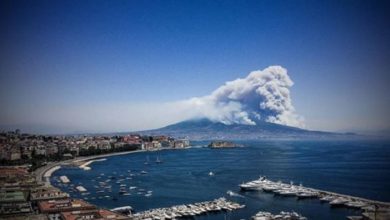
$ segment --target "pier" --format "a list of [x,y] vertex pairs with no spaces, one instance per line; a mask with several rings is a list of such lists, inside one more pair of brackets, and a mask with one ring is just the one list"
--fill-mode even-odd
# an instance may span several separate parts
[[100,159],[90,160],[86,162],[79,166],[79,168],[80,168],[87,171],[87,170],[91,170],[92,169],[88,166],[94,162],[103,161],[107,160],[105,159],[107,158],[102,158]]
[[362,210],[362,216],[351,216],[348,218],[360,218],[380,220],[390,219],[390,203],[378,201],[332,192],[305,187],[301,185],[295,185],[292,183],[289,184],[280,182],[281,181],[276,182],[269,180],[264,177],[260,177],[259,179],[245,183],[239,185],[242,191],[261,191],[273,193],[281,196],[292,197],[296,197],[299,199],[310,199],[308,198],[318,199],[322,202],[327,202],[333,207],[342,207],[358,209]]
[[161,208],[153,209],[138,213],[129,215],[132,219],[136,220],[157,219],[171,219],[186,218],[204,214],[211,212],[230,211],[246,207],[234,202],[229,201],[222,197],[222,198],[217,199],[210,201],[201,202],[192,204],[180,205],[174,206],[167,208]]

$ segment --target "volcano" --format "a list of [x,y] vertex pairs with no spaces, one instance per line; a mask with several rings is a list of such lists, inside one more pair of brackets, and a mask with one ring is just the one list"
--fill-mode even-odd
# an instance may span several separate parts
[[299,128],[261,121],[256,121],[256,125],[234,124],[226,124],[219,122],[215,122],[208,119],[194,119],[180,122],[157,129],[142,132],[143,134],[156,135],[168,135],[174,137],[185,137],[194,140],[211,140],[215,139],[228,140],[247,140],[270,139],[317,139],[340,138],[344,138],[354,134],[348,134],[328,132],[307,130]]

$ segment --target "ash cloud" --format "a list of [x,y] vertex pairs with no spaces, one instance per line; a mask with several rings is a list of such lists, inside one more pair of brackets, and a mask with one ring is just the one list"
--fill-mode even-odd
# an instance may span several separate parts
[[293,82],[288,75],[286,69],[280,66],[271,66],[263,70],[253,71],[246,77],[227,82],[218,88],[209,95],[201,97],[195,97],[181,102],[182,105],[186,106],[187,111],[192,112],[192,117],[205,117],[213,121],[217,121],[226,124],[240,124],[255,125],[257,121],[262,121],[298,127],[304,127],[303,118],[296,114],[290,94],[290,87],[293,86]]

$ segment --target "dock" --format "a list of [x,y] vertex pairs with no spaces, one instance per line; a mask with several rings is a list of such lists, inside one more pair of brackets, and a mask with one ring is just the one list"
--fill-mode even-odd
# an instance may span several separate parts
[[[242,191],[261,191],[273,193],[277,195],[288,197],[296,197],[299,199],[318,199],[322,202],[327,202],[333,207],[343,207],[348,208],[359,209],[363,212],[362,215],[367,219],[380,220],[389,219],[390,213],[390,203],[372,200],[338,193],[315,189],[314,188],[304,187],[301,185],[295,185],[292,183],[284,183],[280,181],[277,182],[269,180],[264,177],[260,177],[259,179],[245,183],[239,185]],[[354,216],[355,218],[358,216]]]
[[173,206],[168,208],[161,208],[153,209],[142,212],[129,215],[130,218],[135,220],[158,219],[169,219],[188,218],[212,212],[230,211],[246,207],[245,206],[228,200],[223,197],[210,201],[208,201],[191,204]]
[[79,166],[79,168],[80,168],[86,171],[90,170],[92,169],[88,166],[94,162],[105,161],[106,159],[107,158],[102,158],[100,159],[90,160],[86,162]]

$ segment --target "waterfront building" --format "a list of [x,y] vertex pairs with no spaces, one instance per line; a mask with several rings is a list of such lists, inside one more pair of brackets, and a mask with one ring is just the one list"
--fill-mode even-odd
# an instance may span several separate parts
[[183,148],[188,147],[190,143],[188,139],[177,139],[179,140],[175,140],[174,143],[174,148]]
[[96,207],[82,200],[72,199],[68,198],[68,199],[57,200],[39,201],[38,204],[39,211],[44,214],[47,214],[50,220],[60,220],[61,214],[61,212],[69,212],[85,210],[92,210],[96,209]]
[[27,199],[27,195],[25,192],[21,191],[3,191],[1,192],[0,193],[0,215],[12,215],[19,214],[28,213],[32,212],[32,208],[30,203]]
[[144,142],[144,147],[142,147],[146,150],[155,150],[161,148],[161,143],[157,141],[153,141],[151,142]]
[[52,199],[64,199],[69,197],[69,194],[62,191],[54,187],[37,187],[39,188],[32,189],[30,195],[30,200],[33,201],[54,200]]

